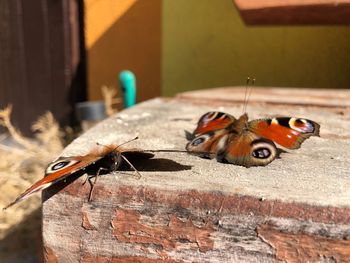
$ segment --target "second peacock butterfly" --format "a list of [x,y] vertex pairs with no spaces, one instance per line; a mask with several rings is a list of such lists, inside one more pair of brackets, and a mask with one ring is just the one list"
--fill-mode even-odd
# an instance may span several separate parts
[[264,166],[272,162],[278,155],[278,151],[275,143],[276,143],[288,149],[298,149],[304,141],[311,136],[319,136],[320,129],[320,125],[314,121],[303,118],[289,117],[279,117],[253,120],[248,122],[248,114],[245,113],[237,119],[231,115],[223,112],[214,112],[205,113],[199,120],[197,126],[192,135],[193,139],[186,145],[186,149],[189,153],[196,154],[202,157],[211,158],[215,158],[219,161],[226,162],[246,167],[257,166]]

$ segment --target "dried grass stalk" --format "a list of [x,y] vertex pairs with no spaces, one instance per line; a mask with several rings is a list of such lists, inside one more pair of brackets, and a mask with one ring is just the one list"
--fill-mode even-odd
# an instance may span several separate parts
[[118,111],[116,107],[117,105],[121,104],[122,101],[121,98],[117,98],[118,92],[114,87],[103,86],[101,87],[102,93],[102,95],[104,99],[106,110],[107,115],[110,116]]
[[[26,138],[11,124],[11,117],[12,107],[11,105],[0,111],[0,124],[7,129],[9,137],[19,145],[16,147],[7,146],[0,143],[0,206],[3,207],[25,190],[33,183],[44,176],[44,171],[48,163],[52,161],[59,154],[63,148],[63,133],[60,128],[52,113],[48,112],[42,116],[32,125],[32,129],[35,133],[36,139]],[[40,206],[40,198],[37,196],[12,208],[0,214],[0,239],[3,238],[11,227],[19,222],[28,214]],[[7,139],[3,135],[2,140]]]
[[25,139],[22,135],[12,124],[10,120],[10,118],[12,111],[12,105],[8,105],[6,108],[0,111],[0,125],[6,128],[11,136],[12,136],[12,138],[24,147],[28,149],[34,148],[35,147],[29,140]]

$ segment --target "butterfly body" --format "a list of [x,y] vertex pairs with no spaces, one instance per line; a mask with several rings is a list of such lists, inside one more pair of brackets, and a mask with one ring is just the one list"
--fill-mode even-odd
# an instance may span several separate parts
[[245,113],[237,119],[231,115],[221,112],[208,112],[201,117],[193,134],[194,139],[187,144],[186,150],[192,153],[208,158],[216,158],[217,160],[247,167],[266,165],[273,161],[278,155],[278,151],[275,143],[289,149],[298,149],[303,141],[313,135],[319,136],[319,124],[313,121],[301,118],[281,117],[248,121],[248,115]]

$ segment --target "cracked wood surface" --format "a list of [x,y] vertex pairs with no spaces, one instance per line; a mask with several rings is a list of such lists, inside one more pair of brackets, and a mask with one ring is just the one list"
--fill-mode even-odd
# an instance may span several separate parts
[[[300,149],[286,152],[266,167],[246,168],[218,162],[180,153],[129,154],[128,158],[142,174],[141,180],[126,166],[114,173],[101,176],[95,188],[92,201],[88,203],[89,184],[81,185],[85,178],[73,178],[44,192],[43,219],[43,231],[46,262],[284,262],[292,262],[292,258],[303,261],[307,255],[320,262],[335,259],[340,263],[350,251],[348,241],[350,237],[350,198],[349,181],[350,117],[350,91],[317,91],[299,90],[299,98],[295,99],[289,93],[294,91],[279,89],[258,89],[253,91],[248,110],[251,119],[281,115],[309,118],[321,124],[321,138],[309,138]],[[237,116],[242,113],[243,89],[220,89],[186,92],[173,99],[156,99],[142,103],[109,118],[80,137],[64,150],[63,156],[86,154],[97,142],[105,144],[125,142],[137,135],[141,138],[127,146],[131,148],[183,150],[187,141],[184,130],[192,131],[199,117],[208,110],[221,110]],[[327,93],[330,99],[327,105]],[[308,250],[303,250],[306,243]]]

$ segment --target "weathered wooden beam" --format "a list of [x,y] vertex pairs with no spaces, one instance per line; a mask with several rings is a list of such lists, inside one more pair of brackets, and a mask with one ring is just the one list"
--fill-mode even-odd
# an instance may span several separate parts
[[[44,193],[43,216],[43,237],[47,262],[261,262],[306,262],[325,261],[333,259],[339,262],[346,262],[350,253],[350,193],[348,189],[350,168],[348,161],[350,157],[349,105],[350,91],[314,91],[300,90],[300,104],[291,99],[290,90],[276,89],[254,89],[247,109],[251,118],[275,115],[285,115],[309,118],[321,123],[321,136],[307,140],[300,149],[282,153],[280,158],[265,167],[246,168],[204,159],[184,153],[154,153],[153,158],[139,154],[129,154],[128,158],[142,174],[141,180],[137,178],[127,166],[112,174],[107,174],[100,177],[95,188],[92,201],[88,203],[89,184],[83,185],[84,177],[49,189]],[[186,143],[185,130],[192,131],[199,117],[207,111],[220,109],[236,116],[242,114],[242,104],[237,98],[244,99],[243,89],[228,88],[184,93],[173,99],[155,99],[138,105],[113,116],[84,134],[65,149],[64,155],[86,154],[97,143],[121,143],[138,135],[140,139],[126,146],[131,148],[183,150]],[[330,99],[329,105],[323,98],[327,93]]]
[[342,0],[338,1],[334,0],[273,0],[266,1],[256,0],[234,0],[235,3],[245,23],[249,25],[350,25],[350,1],[346,0]]

